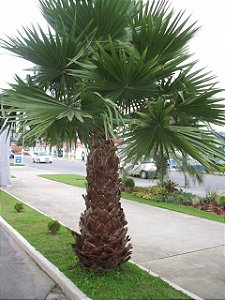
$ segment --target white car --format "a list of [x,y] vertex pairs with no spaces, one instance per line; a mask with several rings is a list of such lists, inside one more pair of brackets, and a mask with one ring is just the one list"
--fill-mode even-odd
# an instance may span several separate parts
[[135,176],[139,176],[143,179],[145,179],[153,176],[150,175],[154,175],[154,174],[157,169],[156,164],[152,161],[147,161],[142,163],[136,164],[135,164],[130,172],[130,175]]
[[45,152],[41,152],[39,153],[34,153],[33,157],[32,158],[33,163],[52,163],[52,156],[49,155]]
[[150,178],[154,178],[157,169],[156,164],[152,161],[146,161],[144,162],[140,162],[134,165],[129,163],[124,165],[119,169],[123,170],[124,169],[127,174],[133,176],[139,176],[143,179]]

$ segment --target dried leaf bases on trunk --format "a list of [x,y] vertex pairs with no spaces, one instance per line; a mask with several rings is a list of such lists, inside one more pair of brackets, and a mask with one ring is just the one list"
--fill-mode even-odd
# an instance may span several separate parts
[[86,208],[80,219],[80,233],[72,232],[76,238],[76,242],[72,245],[75,252],[79,259],[78,265],[85,269],[91,270],[97,273],[101,273],[111,269],[115,269],[130,259],[132,245],[129,243],[130,239],[127,233],[127,223],[120,201],[120,197],[121,193],[120,189],[121,181],[118,174],[118,166],[119,160],[116,154],[116,148],[112,140],[103,139],[93,139],[91,150],[88,156],[87,171],[87,195],[84,196]]

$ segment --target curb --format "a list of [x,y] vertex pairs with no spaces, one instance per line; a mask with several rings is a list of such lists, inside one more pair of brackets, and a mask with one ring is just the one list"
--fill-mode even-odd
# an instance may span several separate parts
[[182,292],[193,299],[198,300],[204,300],[204,299],[190,292],[174,283],[162,277],[156,273],[151,271],[148,269],[142,266],[137,263],[136,263],[131,260],[129,260],[129,262],[135,265],[141,269],[146,272],[150,275],[154,277],[158,277],[159,278],[163,281],[165,282],[178,291],[180,291]]
[[67,297],[72,300],[92,300],[86,296],[76,285],[61,272],[39,252],[32,246],[28,243],[26,239],[24,238],[10,225],[0,216],[0,224],[13,238],[25,251],[53,280],[54,281],[58,284],[66,296]]

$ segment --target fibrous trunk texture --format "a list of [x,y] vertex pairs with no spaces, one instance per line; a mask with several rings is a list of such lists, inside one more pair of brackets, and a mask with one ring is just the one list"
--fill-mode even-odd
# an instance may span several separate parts
[[118,173],[118,164],[119,160],[115,153],[116,151],[113,141],[102,139],[93,139],[91,151],[88,156],[87,167],[87,195],[83,197],[85,198],[86,208],[80,219],[80,234],[73,232],[76,237],[76,242],[72,245],[75,252],[79,259],[79,266],[97,273],[101,273],[118,267],[122,264],[130,259],[132,245],[129,243],[130,239],[127,235],[127,222],[122,208],[120,202],[120,181]]
[[159,154],[155,156],[155,163],[157,168],[156,175],[159,176],[160,186],[163,187],[165,179],[166,174],[167,176],[168,168],[168,159],[166,155],[161,155]]

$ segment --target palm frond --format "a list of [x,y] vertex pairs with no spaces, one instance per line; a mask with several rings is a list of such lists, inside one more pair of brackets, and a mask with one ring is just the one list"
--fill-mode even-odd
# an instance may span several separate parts
[[118,45],[109,40],[110,51],[106,50],[98,43],[98,49],[94,52],[94,56],[92,62],[95,67],[89,69],[78,71],[72,71],[72,73],[75,77],[79,77],[87,80],[86,89],[98,92],[111,99],[118,105],[120,109],[130,111],[137,108],[143,102],[145,97],[153,96],[158,93],[158,84],[157,79],[159,80],[165,77],[168,71],[158,64],[157,58],[155,58],[146,62],[145,58],[146,56],[146,51],[140,54],[134,47],[125,45],[122,43],[118,49]]
[[[65,132],[65,136],[69,137],[74,139],[78,136],[81,140],[86,142],[92,134],[101,134],[105,130],[106,136],[112,136],[114,128],[121,125],[121,119],[115,104],[109,100],[96,93],[84,92],[73,98],[73,102],[62,101],[47,94],[44,91],[33,85],[31,81],[27,83],[17,77],[17,84],[12,84],[10,89],[5,92],[6,96],[1,98],[1,103],[5,109],[8,121],[12,123],[21,121],[30,128],[27,134],[28,138],[35,136],[40,136],[49,131],[52,132],[54,128],[62,128]],[[60,136],[64,136],[62,132]],[[59,135],[59,130],[56,134]]]
[[131,18],[137,14],[137,6],[135,1],[131,0],[107,0],[81,1],[77,0],[73,1],[68,0],[64,1],[54,0],[41,0],[40,3],[41,10],[44,17],[51,26],[63,35],[65,31],[69,33],[72,27],[74,18],[76,17],[76,25],[75,36],[80,36],[84,29],[89,23],[89,33],[95,32],[95,39],[102,41],[108,40],[109,36],[113,39],[127,39],[128,30],[127,29]]
[[179,152],[182,154],[186,154],[195,159],[203,165],[209,170],[211,170],[216,167],[215,157],[224,157],[224,153],[219,148],[221,141],[214,134],[207,131],[203,126],[194,124],[189,124],[189,126],[181,126],[171,123],[171,118],[174,109],[174,105],[165,105],[164,101],[159,98],[157,102],[147,103],[147,111],[142,113],[138,113],[138,117],[133,124],[130,131],[126,135],[126,140],[128,155],[129,157],[133,157],[137,160],[144,156],[147,158],[152,158],[158,153],[162,152],[167,154]]
[[188,26],[189,18],[184,19],[184,12],[180,11],[177,15],[174,11],[169,9],[169,1],[161,0],[159,1],[153,1],[151,5],[149,1],[145,6],[142,7],[142,11],[136,19],[133,25],[133,42],[136,48],[142,53],[146,48],[147,50],[146,58],[151,59],[157,56],[159,57],[159,63],[164,64],[175,63],[178,58],[182,59],[183,61],[187,59],[188,55],[187,53],[185,54],[188,42],[199,29],[196,25],[196,21]]
[[[47,34],[38,26],[36,29],[33,25],[32,28],[24,28],[22,32],[18,32],[19,36],[16,38],[11,38],[9,37],[5,40],[2,39],[0,43],[2,47],[14,53],[20,57],[35,64],[35,66],[33,70],[35,74],[32,78],[38,83],[41,88],[52,89],[58,94],[58,97],[62,97],[66,94],[73,92],[76,84],[75,78],[70,76],[70,70],[80,69],[79,62],[83,62],[83,61],[87,54],[89,45],[84,37],[84,35],[87,39],[86,31],[87,29],[83,28],[83,32],[77,39],[72,36],[74,29],[73,27],[70,34],[64,34],[64,36],[59,36],[59,34],[49,29]],[[76,25],[74,22],[74,28]],[[89,38],[91,40],[90,35]]]

